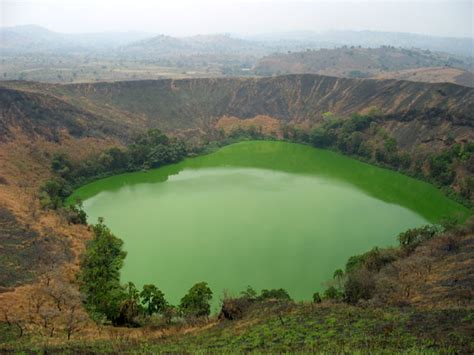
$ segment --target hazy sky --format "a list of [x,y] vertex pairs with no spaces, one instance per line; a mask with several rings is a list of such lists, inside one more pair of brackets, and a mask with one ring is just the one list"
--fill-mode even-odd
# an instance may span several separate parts
[[474,37],[473,19],[474,15],[473,0],[397,0],[344,0],[301,0],[297,1],[281,0],[206,0],[202,1],[180,0],[126,0],[0,0],[2,26],[8,26],[26,24],[37,24],[59,32],[141,31],[174,35],[186,35],[202,33],[232,33],[243,34],[305,30],[353,29],[358,30],[366,29],[384,31],[410,32],[444,36],[453,36]]

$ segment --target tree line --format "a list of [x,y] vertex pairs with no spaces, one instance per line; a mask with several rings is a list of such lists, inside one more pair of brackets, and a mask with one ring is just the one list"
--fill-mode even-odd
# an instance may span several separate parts
[[405,174],[434,184],[443,190],[448,196],[470,208],[474,199],[474,179],[472,175],[474,171],[474,143],[470,142],[455,143],[453,137],[449,135],[445,141],[449,146],[439,151],[428,154],[418,149],[408,152],[401,149],[398,144],[396,139],[388,134],[381,125],[385,119],[382,113],[376,108],[372,108],[366,114],[354,113],[348,117],[340,117],[330,112],[324,113],[322,123],[315,124],[312,128],[304,127],[288,123],[281,126],[280,133],[264,133],[261,127],[254,126],[244,127],[236,127],[228,133],[222,130],[210,130],[206,144],[194,150],[196,154],[210,152],[224,145],[230,144],[243,140],[272,140],[281,139],[292,142],[310,145],[317,148],[333,150],[354,157],[372,164],[399,171]]
[[[63,153],[58,153],[53,156],[51,162],[51,168],[55,175],[53,179],[46,181],[40,189],[40,203],[43,208],[59,209],[64,206],[64,201],[72,192],[74,188],[93,180],[120,173],[155,168],[180,161],[186,157],[187,153],[186,145],[182,140],[175,138],[170,138],[157,129],[150,129],[145,133],[141,134],[129,145],[123,148],[113,147],[79,162],[75,161]],[[83,215],[77,216],[80,212],[80,208],[70,207],[68,212],[73,223],[83,223]]]
[[85,305],[93,319],[100,322],[109,322],[115,325],[137,326],[153,315],[159,315],[163,317],[170,323],[172,318],[178,315],[187,318],[209,317],[211,310],[210,302],[213,296],[212,292],[206,282],[200,282],[191,287],[187,294],[183,296],[180,303],[177,307],[172,305],[167,301],[163,292],[156,286],[152,284],[144,285],[140,292],[131,281],[124,285],[120,284],[120,271],[127,254],[123,249],[123,241],[114,235],[104,223],[103,219],[99,219],[98,223],[92,226],[94,237],[88,244],[81,263],[80,282],[80,289],[85,297]]
[[[347,155],[354,156],[370,163],[397,170],[413,177],[433,183],[444,190],[450,197],[471,208],[474,197],[474,179],[472,175],[474,171],[474,142],[454,143],[453,137],[448,137],[446,142],[452,145],[436,153],[426,155],[416,151],[411,153],[402,151],[394,138],[389,135],[379,124],[383,122],[383,115],[374,107],[368,114],[355,113],[345,119],[328,112],[323,115],[323,123],[309,130],[290,125],[284,125],[282,131],[284,139],[294,142],[309,144],[318,148],[335,150]],[[456,169],[468,171],[466,175],[456,180]]]
[[[353,304],[373,298],[376,294],[380,297],[389,297],[383,294],[398,293],[395,297],[401,301],[409,297],[410,291],[419,281],[420,275],[430,271],[434,260],[438,253],[445,255],[455,251],[458,245],[458,237],[472,232],[474,227],[474,220],[472,219],[460,225],[455,219],[444,219],[440,225],[430,225],[409,229],[399,234],[397,238],[399,247],[380,248],[376,247],[362,254],[351,256],[347,261],[344,269],[335,270],[332,281],[321,297],[318,292],[313,295],[313,300],[318,303],[325,299]],[[416,249],[430,241],[435,241],[426,252],[430,255],[425,256],[423,250],[414,261],[404,262]],[[393,280],[398,280],[397,285],[392,285]],[[382,268],[386,273],[380,276]],[[405,275],[405,279],[401,280],[401,275]]]
[[[190,322],[209,317],[211,313],[211,301],[214,295],[207,282],[199,282],[192,286],[182,298],[177,306],[172,305],[166,300],[165,295],[156,285],[146,283],[140,291],[132,281],[124,285],[120,281],[120,272],[127,254],[123,249],[123,241],[114,235],[104,223],[103,219],[99,218],[98,224],[91,226],[94,237],[87,245],[86,251],[82,259],[79,280],[81,293],[83,294],[86,308],[93,319],[101,323],[110,323],[114,325],[137,326],[147,325],[155,317],[159,317],[164,325],[170,325],[174,319],[180,318]],[[246,301],[262,301],[270,299],[275,299],[290,302],[291,298],[285,289],[263,289],[260,295],[250,286],[240,294]]]

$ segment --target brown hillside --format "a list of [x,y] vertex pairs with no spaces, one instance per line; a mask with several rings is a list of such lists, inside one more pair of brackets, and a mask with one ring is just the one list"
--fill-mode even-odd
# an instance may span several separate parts
[[261,58],[254,68],[254,72],[261,75],[302,74],[315,74],[351,78],[388,78],[421,82],[449,82],[472,87],[474,84],[472,80],[472,60],[464,58],[457,58],[451,55],[415,49],[406,49],[384,46],[379,48],[373,48],[347,47],[331,49],[308,50],[303,52],[297,52],[279,53]]
[[[279,134],[283,124],[291,123],[306,127],[314,126],[323,120],[323,113],[330,111],[336,115],[347,116],[355,112],[366,112],[376,107],[384,117],[379,127],[396,139],[400,148],[406,151],[426,154],[448,147],[456,142],[474,141],[474,89],[450,84],[429,84],[390,80],[347,79],[314,75],[290,75],[270,78],[238,78],[166,80],[61,85],[26,82],[7,82],[0,85],[0,148],[1,166],[0,202],[24,223],[35,227],[39,221],[36,198],[38,186],[50,176],[49,161],[55,151],[64,151],[76,159],[98,152],[105,147],[125,143],[136,133],[147,128],[158,127],[168,132],[190,137],[203,136],[213,131],[222,129],[229,132],[239,127],[259,126],[264,132]],[[461,170],[460,177],[467,173]]]
[[456,68],[442,67],[435,67],[433,68],[421,68],[387,72],[382,72],[376,75],[375,78],[380,79],[392,79],[413,81],[435,83],[443,83],[441,82],[453,83],[469,87],[474,87],[474,75],[472,72]]
[[[474,141],[474,89],[452,84],[428,84],[405,81],[349,79],[312,75],[291,75],[279,77],[243,79],[239,78],[166,80],[62,85],[25,82],[4,82],[0,87],[0,303],[14,314],[25,316],[32,301],[31,290],[43,294],[45,282],[61,273],[61,280],[52,284],[73,294],[74,304],[81,304],[73,278],[86,243],[92,233],[84,226],[68,225],[64,217],[53,211],[40,210],[38,198],[38,186],[51,177],[50,164],[54,152],[65,152],[74,159],[79,160],[113,146],[124,144],[136,133],[147,128],[158,127],[167,132],[200,138],[217,129],[230,130],[240,126],[261,126],[265,132],[279,133],[283,125],[292,124],[309,128],[317,125],[324,119],[323,114],[329,111],[335,115],[346,116],[356,112],[368,112],[376,107],[382,118],[375,130],[395,137],[400,148],[408,152],[430,154],[458,142]],[[473,238],[466,238],[464,244],[470,249],[459,257],[445,254],[439,278],[430,276],[428,285],[433,292],[445,292],[450,279],[442,270],[468,269]],[[439,300],[434,297],[434,304],[439,305]],[[424,294],[418,289],[416,296]]]
[[[291,75],[271,78],[195,79],[146,81],[61,85],[6,83],[2,89],[2,126],[8,126],[22,119],[32,120],[33,110],[44,111],[54,107],[55,115],[49,115],[52,123],[65,126],[74,135],[86,133],[76,131],[82,124],[88,135],[101,132],[106,135],[117,134],[125,128],[159,127],[167,131],[186,129],[206,129],[214,125],[219,118],[229,116],[245,119],[263,115],[287,122],[319,122],[322,118],[322,114],[329,111],[343,116],[377,107],[382,113],[399,121],[421,120],[433,122],[440,120],[454,125],[473,126],[474,90],[451,84],[429,84],[390,80],[371,80],[349,79],[312,75]],[[34,126],[42,124],[35,113],[35,122],[30,122]]]

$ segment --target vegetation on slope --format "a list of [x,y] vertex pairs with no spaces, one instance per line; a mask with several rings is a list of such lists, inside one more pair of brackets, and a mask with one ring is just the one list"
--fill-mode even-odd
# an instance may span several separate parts
[[1,240],[0,267],[1,271],[0,276],[0,292],[5,292],[20,284],[33,281],[36,273],[46,272],[57,265],[65,261],[70,261],[72,255],[68,250],[70,247],[60,234],[50,229],[45,231],[39,232],[30,226],[25,224],[18,220],[13,213],[3,206],[0,206],[0,230]]
[[[362,86],[350,81],[302,76],[249,81],[242,85],[238,81],[213,83],[192,81],[149,83],[149,88],[160,88],[154,93],[148,92],[147,99],[153,110],[156,98],[165,93],[176,99],[154,119],[174,119],[177,115],[191,127],[210,128],[219,116],[229,112],[238,113],[237,117],[244,118],[254,117],[256,112],[271,112],[282,122],[291,123],[282,126],[281,137],[291,140],[321,144],[327,135],[333,137],[328,147],[359,156],[360,147],[365,143],[372,145],[370,160],[405,170],[405,151],[410,154],[410,169],[428,155],[424,150],[415,161],[419,140],[427,139],[422,132],[411,138],[407,147],[390,125],[395,124],[410,128],[413,122],[436,126],[430,139],[441,144],[428,145],[427,153],[433,156],[422,167],[421,172],[443,183],[452,177],[452,171],[456,171],[454,187],[462,179],[472,177],[469,167],[473,157],[468,138],[472,130],[471,91],[454,86],[413,86],[409,84],[376,84],[366,80]],[[323,295],[315,295],[314,300],[322,299],[322,303],[348,301],[358,303],[353,314],[359,314],[362,319],[370,319],[370,313],[379,307],[409,305],[435,305],[439,307],[459,307],[458,311],[439,311],[436,316],[418,309],[410,309],[410,316],[416,321],[421,319],[418,329],[430,329],[430,335],[409,336],[410,328],[405,328],[405,318],[394,324],[393,342],[388,344],[379,338],[373,348],[394,350],[406,348],[467,351],[473,346],[464,336],[473,316],[466,310],[472,299],[471,284],[465,270],[472,270],[472,230],[466,230],[458,234],[438,235],[421,243],[412,251],[396,251],[376,250],[362,257],[361,269],[353,275],[347,269],[342,275],[338,272],[334,282]],[[21,347],[29,348],[34,344],[43,343],[46,338],[61,341],[68,337],[76,338],[94,327],[81,311],[81,296],[77,291],[77,281],[69,275],[57,275],[51,269],[39,279],[39,284],[28,288],[29,298],[20,293],[19,307],[4,310],[5,321],[2,326],[6,348]],[[283,349],[329,349],[337,344],[333,342],[314,347],[309,339],[302,342],[302,332],[313,334],[321,345],[320,339],[339,328],[328,327],[318,328],[315,323],[293,333],[293,320],[289,329],[282,326],[294,313],[283,311],[273,315],[267,308],[261,318],[254,318],[250,307],[237,323],[224,322],[203,332],[157,340],[157,333],[144,343],[137,344],[132,341],[110,341],[94,344],[92,349],[105,349],[101,346],[129,349],[154,346],[153,350],[183,348],[260,350]],[[72,138],[74,145],[79,137],[66,133],[57,140],[47,130],[35,129],[42,124],[34,119],[36,110],[53,101],[53,106],[65,101],[50,100],[52,94],[45,94],[46,100],[34,100],[31,113],[24,104],[28,99],[16,100],[9,93],[2,108],[1,124],[8,129],[7,143],[12,147],[11,139],[17,135],[17,128],[31,133],[31,139],[44,139],[57,145]],[[106,162],[116,162],[114,153],[107,151],[102,162],[99,154],[86,163],[74,162],[70,165],[64,156],[56,155],[53,164],[58,174],[78,183],[113,172],[118,173]],[[135,84],[121,84],[116,86],[105,84],[97,86],[98,96],[87,91],[95,86],[82,86],[83,96],[74,98],[74,107],[79,104],[89,107],[120,101]],[[369,118],[359,115],[348,118],[340,112],[356,112],[353,100],[362,99],[363,105],[373,101],[359,96],[372,96],[376,90],[403,90],[406,85],[409,89],[396,99],[387,95],[380,95],[374,100],[388,105],[386,111]],[[160,305],[151,317],[158,320],[139,329],[144,333],[156,326],[161,329],[166,324],[185,326],[189,324],[177,313],[166,313]],[[136,308],[138,291],[128,284],[124,291],[127,308],[123,308],[127,316],[134,313],[129,311],[144,308],[141,314],[148,313],[149,297],[139,295],[141,306]],[[100,116],[81,116],[86,129],[95,120],[97,132],[102,133]],[[321,115],[322,108],[339,99],[343,99],[335,114]],[[180,108],[179,103],[196,90],[203,93],[188,107]],[[207,101],[206,84],[220,92],[222,101]],[[58,221],[54,229],[70,232],[77,227],[83,235],[87,235],[86,227],[65,225]],[[351,91],[362,90],[357,94],[344,98],[330,88],[338,86]],[[361,340],[381,332],[372,329],[373,322],[369,326],[360,328]],[[279,335],[274,338],[253,331],[262,332],[266,329],[247,325],[266,324]],[[131,168],[140,170],[154,165],[146,163],[152,148],[141,151],[146,159]],[[62,118],[68,111],[61,111],[56,117],[58,133],[68,126]],[[424,239],[424,231],[409,232],[404,240]],[[345,342],[356,348],[361,346],[358,342],[351,343],[343,334],[334,338],[340,344]],[[137,112],[135,116],[145,127],[153,121],[151,117],[143,118],[143,112]],[[9,185],[1,185],[2,191],[12,190],[16,182],[6,174]],[[324,306],[314,305],[315,316],[326,319],[326,315],[319,310]],[[133,107],[125,101],[122,107],[114,106],[118,113]],[[399,317],[405,309],[395,308],[389,317]],[[249,129],[250,134],[254,139],[262,136],[258,129]],[[344,322],[345,317],[331,313],[327,316]],[[128,169],[134,160],[125,159],[129,163],[117,167]],[[199,113],[194,116],[190,113],[204,103],[205,109],[194,111]],[[323,90],[313,95],[308,93],[320,86]],[[437,328],[437,323],[450,324],[446,329]],[[295,334],[286,343],[284,334]],[[241,339],[239,343],[231,343],[230,337]],[[410,101],[411,110],[405,110],[406,100]],[[278,93],[274,101],[264,99]],[[40,146],[32,145],[25,155]],[[125,91],[116,97],[116,88]],[[224,344],[216,337],[222,337],[228,341]],[[219,327],[229,332],[222,336]],[[345,310],[352,310],[351,306],[341,305]],[[419,88],[424,90],[419,97],[416,93]],[[273,321],[282,327],[279,333]],[[373,308],[364,309],[365,301]],[[36,96],[34,87],[28,95]],[[283,292],[268,291],[274,296]],[[156,291],[157,304],[162,304]],[[123,152],[129,152],[129,148],[119,148]],[[445,320],[451,314],[453,322]],[[85,99],[96,102],[91,106]],[[50,267],[61,271],[56,264]],[[444,137],[448,130],[453,135]],[[263,338],[268,347],[258,340]],[[367,296],[366,290],[375,290]],[[235,140],[240,132],[234,132]],[[112,333],[119,330],[106,329]],[[71,101],[76,87],[71,92]],[[315,100],[323,96],[322,102]],[[18,250],[14,245],[11,250]]]
[[455,67],[470,70],[473,64],[471,60],[458,58],[451,55],[436,53],[425,50],[407,49],[384,46],[377,48],[364,48],[351,46],[333,49],[308,50],[303,52],[280,53],[261,58],[254,68],[256,74],[265,75],[300,74],[307,73],[354,78],[367,78],[385,72],[392,72],[409,69],[432,67]]
[[[179,136],[193,139],[187,140],[195,143],[203,136],[208,140],[220,139],[219,132],[220,123],[233,117],[233,122],[248,120],[261,116],[271,120],[273,135],[279,137],[293,134],[288,128],[298,128],[297,141],[306,141],[312,129],[329,132],[342,140],[330,144],[344,153],[361,156],[372,162],[378,161],[385,165],[410,171],[411,175],[422,176],[443,185],[449,185],[468,199],[472,194],[472,158],[468,157],[472,138],[472,89],[451,85],[431,85],[391,81],[353,80],[304,75],[257,79],[208,79],[171,81],[167,80],[58,86],[26,86],[33,91],[50,92],[46,97],[58,97],[62,100],[96,114],[82,123],[86,133],[90,122],[104,121],[104,125],[96,131],[101,134],[111,134],[127,144],[131,138],[113,132],[108,127],[113,124],[126,125],[134,132],[158,126],[168,132],[172,131]],[[25,119],[24,128],[30,130],[40,124],[28,118],[29,109],[19,102],[11,103],[12,98],[8,96],[4,104],[8,109],[5,118],[10,119],[1,123],[8,129],[12,125],[11,120],[20,113]],[[357,112],[368,116],[372,107],[378,107],[377,118],[371,121],[369,126],[353,127],[344,123],[345,118]],[[66,121],[57,119],[58,128],[70,129]],[[361,150],[352,151],[362,135],[364,141]],[[39,102],[34,105],[34,110],[41,112],[43,104]],[[416,161],[416,166],[408,163],[408,154],[411,161]],[[25,90],[23,86],[16,84],[17,89]],[[397,151],[386,153],[387,148]],[[355,134],[347,138],[347,132]]]
[[[427,156],[416,151],[409,153],[400,149],[396,139],[388,134],[379,124],[385,119],[377,110],[373,111],[366,115],[354,114],[347,119],[336,117],[331,112],[325,113],[325,120],[309,132],[293,126],[283,126],[283,137],[295,141],[307,143],[319,148],[334,149],[344,154],[355,156],[366,161],[394,169],[415,177],[429,181],[444,189],[450,195],[469,207],[474,199],[474,179],[472,175],[474,171],[474,144],[470,142],[456,143],[449,148],[436,153],[432,153]],[[454,186],[458,196],[449,189]]]
[[310,128],[304,127],[294,124],[286,124],[281,127],[281,138],[273,132],[265,133],[262,125],[236,125],[226,131],[220,130],[211,135],[211,142],[208,147],[204,147],[204,152],[211,147],[219,146],[244,139],[282,139],[299,143],[308,144],[318,148],[331,149],[339,152],[373,164],[399,171],[413,177],[430,182],[441,188],[447,195],[470,208],[474,198],[474,146],[471,142],[453,143],[450,148],[428,154],[418,149],[408,152],[402,149],[395,138],[388,133],[382,126],[387,119],[374,107],[366,114],[353,114],[348,117],[339,117],[330,112],[325,113],[323,121]]
[[110,148],[98,155],[82,161],[76,162],[64,154],[57,154],[52,157],[51,167],[56,176],[54,180],[46,181],[41,188],[40,200],[43,207],[55,209],[62,207],[65,199],[72,192],[73,188],[92,180],[129,171],[134,171],[159,167],[163,165],[177,162],[185,157],[187,152],[184,142],[175,138],[169,138],[158,130],[154,129],[138,136],[127,148]]
[[[4,349],[30,349],[75,352],[113,352],[226,351],[359,351],[390,352],[398,351],[471,352],[473,347],[471,338],[473,314],[469,307],[471,303],[469,281],[474,260],[466,260],[456,278],[462,290],[450,288],[448,297],[438,290],[446,280],[435,278],[439,275],[438,264],[445,269],[449,258],[461,256],[466,249],[466,241],[472,245],[474,225],[473,220],[462,226],[446,225],[446,232],[428,227],[408,231],[399,235],[400,249],[375,249],[362,255],[351,257],[348,261],[345,272],[336,271],[322,300],[316,296],[313,302],[294,303],[285,290],[263,290],[259,296],[250,287],[237,297],[228,297],[224,299],[221,313],[217,319],[208,320],[208,302],[212,293],[204,283],[197,283],[183,298],[178,312],[170,315],[162,311],[149,315],[147,308],[149,297],[144,297],[152,288],[164,306],[163,296],[153,287],[147,287],[141,294],[130,284],[122,288],[122,299],[119,309],[124,315],[136,312],[134,326],[141,325],[138,335],[140,340],[127,337],[134,331],[120,332],[105,340],[91,341],[87,339],[51,345],[35,337],[35,327],[24,327],[20,337],[16,325],[21,323],[13,317],[2,323]],[[94,227],[97,239],[91,245],[85,259],[104,259],[104,253],[95,253],[95,243],[102,238],[110,239],[110,232],[100,223]],[[426,299],[417,297],[419,292],[432,284],[437,285],[433,293],[441,297],[428,304],[422,304]],[[57,333],[63,326],[52,327],[58,320],[53,317],[47,319],[47,329]],[[116,280],[117,264],[111,263],[114,268],[110,280]],[[203,326],[190,331],[185,330],[199,324]],[[123,256],[120,252],[116,254],[120,263]],[[89,278],[88,282],[97,282],[95,278]],[[61,306],[67,301],[59,298]],[[100,267],[100,263],[93,266],[92,270]]]

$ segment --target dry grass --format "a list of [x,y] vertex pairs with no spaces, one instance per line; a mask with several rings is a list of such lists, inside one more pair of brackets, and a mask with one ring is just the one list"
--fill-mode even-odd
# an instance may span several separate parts
[[421,68],[387,72],[381,72],[374,77],[378,79],[391,79],[415,81],[433,83],[441,83],[445,82],[458,84],[471,87],[474,87],[474,74],[470,72],[461,69],[448,67],[430,67],[426,68]]
[[248,129],[252,127],[258,130],[261,130],[263,134],[274,135],[278,135],[281,130],[281,124],[279,120],[265,115],[258,115],[254,117],[247,119],[240,119],[236,117],[230,116],[224,116],[219,119],[215,124],[215,128],[219,129],[223,129],[226,134],[228,134],[240,128],[244,129]]

